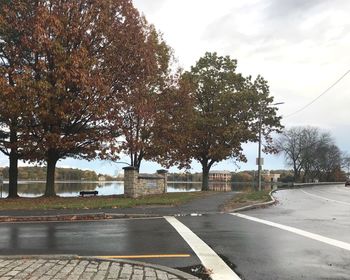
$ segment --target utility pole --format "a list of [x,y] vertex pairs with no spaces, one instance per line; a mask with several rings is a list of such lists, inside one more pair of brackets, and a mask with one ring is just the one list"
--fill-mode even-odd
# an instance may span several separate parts
[[[258,190],[260,191],[262,190],[261,183],[262,183],[261,176],[262,170],[262,166],[264,163],[263,158],[261,158],[261,152],[262,138],[261,140],[262,132],[262,110],[261,105],[260,103],[259,110],[259,130],[258,139],[259,143],[258,148],[258,156],[256,164],[258,165]],[[277,102],[279,103],[270,104],[274,106],[284,104],[284,102]]]
[[261,191],[261,175],[263,160],[261,157],[261,144],[262,126],[261,112],[259,109],[259,135],[258,156],[257,160],[258,170],[258,190]]
[[0,194],[1,192],[0,198],[2,198],[3,190],[3,178],[0,174],[0,185],[1,191]]

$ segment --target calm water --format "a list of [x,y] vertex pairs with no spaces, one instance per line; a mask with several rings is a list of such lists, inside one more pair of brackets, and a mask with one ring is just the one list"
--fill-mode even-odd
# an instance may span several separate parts
[[[57,182],[55,185],[56,192],[59,196],[66,197],[70,197],[79,196],[79,192],[83,190],[97,190],[99,195],[115,195],[124,194],[124,186],[123,182]],[[18,192],[21,197],[37,197],[43,195],[45,190],[45,182],[36,182],[22,181],[18,183]],[[167,189],[168,192],[185,192],[198,191],[202,188],[200,183],[184,183],[169,183]],[[0,189],[0,197],[7,197],[8,193],[8,186],[7,182],[5,182],[2,189]]]
[[[66,182],[57,182],[55,185],[56,192],[59,196],[66,197],[72,197],[79,196],[79,192],[83,190],[97,190],[99,195],[118,195],[124,193],[124,187],[123,182]],[[18,192],[21,197],[37,197],[43,195],[45,190],[45,181],[40,182],[20,181],[18,184]],[[186,192],[201,191],[201,182],[168,182],[167,188],[167,192],[171,193],[176,192]],[[237,184],[223,183],[210,183],[209,188],[215,191],[223,191],[240,190],[251,187],[251,184],[247,183],[242,184],[236,183]],[[0,191],[0,198],[5,198],[8,194],[8,185],[6,181]]]

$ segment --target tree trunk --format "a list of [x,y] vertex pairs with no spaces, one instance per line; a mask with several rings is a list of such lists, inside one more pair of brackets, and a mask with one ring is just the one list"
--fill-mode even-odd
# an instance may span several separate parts
[[46,184],[46,188],[44,196],[47,197],[52,197],[56,196],[55,189],[55,172],[56,164],[58,160],[58,156],[54,153],[49,151],[48,153],[47,166],[47,173]]
[[142,161],[144,156],[144,152],[141,150],[138,155],[137,158],[137,162],[136,166],[139,173],[140,170],[141,163]]
[[301,170],[299,169],[295,169],[294,174],[294,182],[301,182]]
[[209,189],[209,173],[210,167],[207,166],[202,164],[202,191],[208,191]]
[[298,174],[298,170],[295,163],[293,164],[294,178],[294,182],[298,182],[299,177]]
[[307,168],[304,172],[303,181],[303,183],[308,183],[309,177],[309,172]]
[[17,145],[17,134],[16,130],[11,127],[10,130],[10,143],[12,146],[9,157],[9,193],[8,198],[18,198],[18,168],[18,153],[16,145]]
[[135,166],[137,170],[139,173],[140,171],[140,166],[141,162],[140,161],[136,163],[138,164],[135,164],[134,168]]
[[18,155],[16,149],[11,149],[11,151],[9,157],[9,191],[8,198],[18,198],[18,173]]

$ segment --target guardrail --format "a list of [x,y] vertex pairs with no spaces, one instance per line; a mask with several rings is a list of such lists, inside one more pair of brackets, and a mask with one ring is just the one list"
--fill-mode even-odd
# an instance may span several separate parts
[[316,182],[312,183],[295,183],[292,185],[297,186],[306,186],[321,185],[331,185],[340,184],[344,184],[344,182]]
[[291,184],[285,185],[286,184],[278,185],[277,188],[280,189],[297,188],[306,187],[310,187],[320,185],[341,185],[345,183],[343,182],[322,182],[304,183],[294,183],[292,182]]

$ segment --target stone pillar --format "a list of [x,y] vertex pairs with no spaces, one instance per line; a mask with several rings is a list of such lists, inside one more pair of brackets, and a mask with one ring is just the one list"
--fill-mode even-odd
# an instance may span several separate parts
[[163,192],[166,193],[167,191],[167,175],[168,171],[164,169],[160,169],[162,170],[157,170],[157,174],[163,177],[164,187]]
[[127,197],[131,197],[134,198],[138,196],[137,190],[138,186],[138,178],[139,172],[138,174],[137,168],[130,166],[128,167],[124,167],[124,193]]

